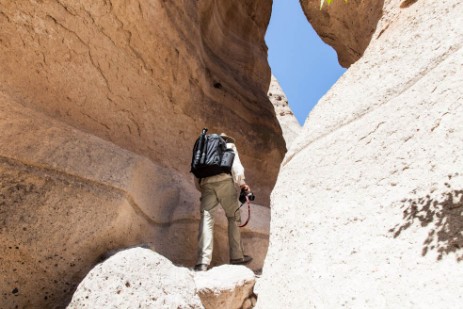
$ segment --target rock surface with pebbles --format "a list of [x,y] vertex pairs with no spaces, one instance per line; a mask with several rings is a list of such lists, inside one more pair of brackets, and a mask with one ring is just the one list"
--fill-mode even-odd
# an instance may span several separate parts
[[71,302],[67,307],[68,309],[89,308],[203,308],[201,301],[195,291],[194,273],[186,268],[175,266],[167,259],[149,249],[139,248],[134,248],[117,253],[90,271],[83,281],[79,285],[72,298]]
[[213,309],[217,308],[230,309],[249,309],[255,305],[256,299],[252,291],[255,283],[254,273],[248,267],[232,265],[225,265],[213,268],[205,272],[195,272],[190,269],[173,265],[168,259],[147,248],[139,247],[118,252],[93,268],[79,285],[67,309],[88,308],[200,308]]
[[275,76],[272,75],[272,77],[267,95],[274,106],[276,115],[282,130],[283,136],[285,140],[287,149],[289,149],[292,143],[297,136],[300,132],[302,128],[291,109],[286,96],[281,86]]

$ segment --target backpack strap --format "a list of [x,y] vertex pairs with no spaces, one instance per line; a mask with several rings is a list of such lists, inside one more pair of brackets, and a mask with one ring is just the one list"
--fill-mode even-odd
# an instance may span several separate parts
[[246,203],[248,207],[248,217],[246,221],[241,225],[238,226],[241,227],[245,227],[249,222],[251,217],[251,213],[250,202],[249,198],[246,194],[246,202],[241,204],[239,208],[238,207],[238,212],[242,206]]

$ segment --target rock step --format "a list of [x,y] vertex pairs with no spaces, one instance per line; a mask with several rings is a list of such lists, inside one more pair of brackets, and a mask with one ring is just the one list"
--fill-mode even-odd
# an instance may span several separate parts
[[93,268],[79,285],[67,309],[81,308],[212,308],[248,309],[255,306],[257,298],[253,292],[253,288],[256,280],[253,272],[245,266],[225,265],[215,267],[205,272],[195,272],[188,268],[176,266],[166,258],[150,249],[138,247],[118,252]]

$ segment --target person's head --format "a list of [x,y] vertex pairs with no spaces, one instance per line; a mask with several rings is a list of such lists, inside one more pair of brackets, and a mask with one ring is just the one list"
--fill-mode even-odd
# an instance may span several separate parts
[[235,143],[235,139],[233,137],[229,136],[225,133],[221,133],[220,136],[226,141],[224,142],[231,143]]

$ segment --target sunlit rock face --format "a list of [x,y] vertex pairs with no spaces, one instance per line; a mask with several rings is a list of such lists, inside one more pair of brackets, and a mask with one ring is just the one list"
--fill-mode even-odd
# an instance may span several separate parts
[[[64,307],[78,283],[106,251],[143,242],[152,244],[155,250],[180,265],[194,265],[199,212],[199,194],[192,185],[193,178],[189,172],[192,146],[203,127],[235,137],[248,181],[268,214],[269,195],[273,187],[286,148],[273,108],[266,95],[270,76],[263,36],[270,16],[271,1],[234,2],[206,1],[58,1],[3,1],[0,7],[0,175],[0,255],[1,307]],[[253,221],[242,234],[246,251],[255,257],[251,269],[262,268],[268,234],[268,223],[262,226]],[[222,242],[215,245],[214,264],[228,262],[227,244]],[[225,220],[220,221],[216,231],[217,242],[226,237]]]
[[78,286],[67,309],[94,308],[193,308],[197,309],[204,308],[195,290],[194,274],[191,270],[173,265],[168,259],[146,248],[137,247],[118,252],[92,269]]
[[4,308],[25,307],[45,308],[56,306],[63,307],[77,284],[90,269],[109,249],[122,248],[143,242],[149,242],[162,254],[181,264],[191,265],[194,260],[196,220],[195,204],[190,198],[196,193],[182,175],[102,139],[74,128],[16,103],[6,96],[0,94],[0,152],[0,203],[1,207],[0,254],[1,303]]
[[377,21],[381,18],[384,0],[371,1],[355,0],[349,0],[347,4],[344,0],[335,0],[329,5],[325,3],[322,9],[320,9],[320,0],[300,0],[301,5],[307,18],[323,41],[334,48],[338,55],[339,63],[344,67],[348,67],[360,58],[367,47],[376,29]]
[[288,149],[301,130],[301,126],[296,118],[289,105],[287,97],[278,81],[275,76],[272,75],[271,81],[269,87],[268,93],[267,94],[274,107],[277,118],[281,127],[284,138]]
[[[320,101],[311,113],[301,133],[286,156],[272,197],[271,232],[270,244],[261,279],[257,283],[258,307],[262,308],[445,307],[458,307],[462,300],[463,286],[460,279],[463,274],[462,202],[463,176],[461,172],[463,129],[463,72],[463,23],[461,16],[463,5],[462,1],[405,1],[387,0],[384,4],[370,43],[359,60],[351,65],[349,69]],[[317,20],[310,12],[329,16],[349,25],[352,21],[349,16],[336,15],[339,9],[356,11],[358,1],[340,2],[332,13],[332,6],[319,10],[319,1],[313,1],[311,11],[305,8],[310,20]],[[349,28],[353,36],[361,39],[364,32]],[[344,30],[333,28],[333,34],[342,40]],[[361,28],[363,21],[352,20]],[[314,22],[314,29],[321,27]]]
[[164,257],[143,246],[117,252],[91,270],[77,288],[67,309],[94,308],[203,308],[207,309],[224,308],[238,308],[247,309],[252,308],[255,303],[255,295],[251,292],[256,280],[254,274],[248,267],[235,265],[222,265],[203,272],[194,272],[193,270],[177,266]]
[[21,1],[8,1],[2,4],[0,18],[0,43],[2,50],[0,57],[0,88],[25,105],[147,157],[152,160],[174,168],[185,174],[189,172],[192,144],[204,126],[219,133],[225,131],[235,137],[250,178],[262,197],[268,196],[274,184],[285,149],[283,139],[271,105],[266,97],[270,77],[264,36],[271,9],[271,1],[263,0],[246,3],[223,3],[219,1],[152,1],[148,2],[98,1],[60,1],[40,3]]

